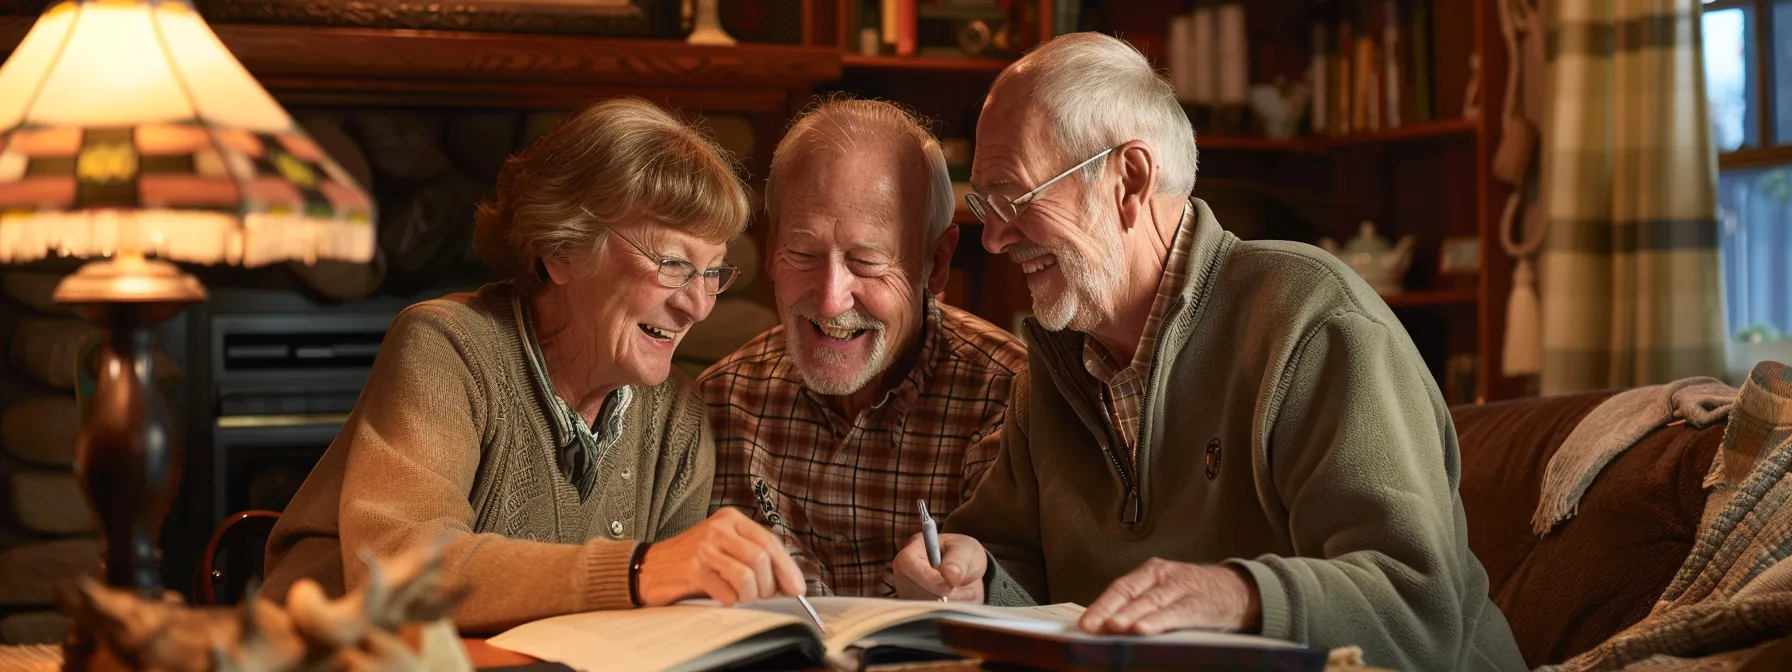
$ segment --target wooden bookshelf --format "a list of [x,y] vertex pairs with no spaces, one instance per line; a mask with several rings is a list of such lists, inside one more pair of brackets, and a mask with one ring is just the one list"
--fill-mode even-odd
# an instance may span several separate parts
[[1401,143],[1460,137],[1469,137],[1481,132],[1481,117],[1447,119],[1421,124],[1415,124],[1376,132],[1324,137],[1316,141],[1328,148],[1348,147],[1356,145]]
[[1481,130],[1480,118],[1459,118],[1405,126],[1382,131],[1335,136],[1309,136],[1285,140],[1278,140],[1267,138],[1198,134],[1197,143],[1199,148],[1206,149],[1249,151],[1274,151],[1319,153],[1338,148],[1418,142],[1443,139],[1472,137]]
[[[1385,299],[1398,314],[1442,385],[1446,362],[1461,355],[1475,355],[1481,364],[1477,398],[1500,399],[1521,394],[1523,381],[1498,376],[1511,268],[1497,241],[1498,221],[1507,188],[1492,177],[1489,165],[1501,130],[1485,116],[1501,106],[1506,65],[1494,0],[1429,0],[1431,121],[1368,133],[1308,136],[1285,140],[1227,135],[1201,130],[1202,110],[1190,109],[1202,155],[1196,194],[1207,200],[1226,226],[1245,236],[1315,242],[1322,236],[1342,241],[1354,234],[1359,222],[1373,221],[1386,239],[1414,236],[1412,267],[1404,280],[1406,292]],[[812,1],[832,8],[841,28],[831,43],[842,49],[842,80],[823,88],[905,103],[933,121],[938,136],[973,141],[983,97],[1005,62],[964,59],[867,57],[850,54],[840,2]],[[1257,0],[1247,5],[1252,82],[1300,79],[1310,62],[1310,25],[1353,10],[1320,0]],[[953,219],[965,228],[954,263],[966,308],[1002,326],[1031,305],[1024,279],[1005,257],[980,250],[976,220],[961,209]],[[1167,67],[1169,17],[1189,9],[1181,0],[1140,0],[1104,4],[1096,28],[1128,40],[1159,68]],[[1477,283],[1461,288],[1438,277],[1438,257],[1445,239],[1480,239],[1484,270]],[[1463,114],[1471,54],[1481,55],[1479,116]]]
[[1389,307],[1398,309],[1407,308],[1450,306],[1467,306],[1475,304],[1479,301],[1479,292],[1473,288],[1463,290],[1428,290],[1410,291],[1394,295],[1382,295],[1383,300]]
[[1301,138],[1282,140],[1260,137],[1216,135],[1202,134],[1197,131],[1197,147],[1201,150],[1215,149],[1220,150],[1275,152],[1300,152],[1313,151],[1318,147],[1317,143]]

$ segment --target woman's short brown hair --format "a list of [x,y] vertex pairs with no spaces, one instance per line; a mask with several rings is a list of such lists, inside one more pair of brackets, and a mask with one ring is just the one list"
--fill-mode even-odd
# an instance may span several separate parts
[[479,206],[474,240],[476,253],[488,265],[526,292],[535,292],[544,280],[538,262],[544,258],[580,259],[591,251],[610,225],[642,215],[710,242],[725,243],[743,232],[752,213],[747,194],[729,154],[702,133],[658,107],[639,98],[625,97],[607,100],[576,112],[537,142],[507,160],[499,176],[495,196]]

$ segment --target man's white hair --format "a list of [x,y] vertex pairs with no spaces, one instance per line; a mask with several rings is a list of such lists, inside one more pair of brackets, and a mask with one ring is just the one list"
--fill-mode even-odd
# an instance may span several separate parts
[[765,205],[775,231],[777,216],[777,194],[779,177],[788,173],[797,157],[820,147],[830,147],[842,152],[855,152],[862,146],[875,146],[875,142],[910,141],[921,151],[927,168],[926,227],[925,245],[933,246],[951,223],[955,208],[954,193],[946,161],[939,142],[916,115],[895,104],[883,101],[836,97],[817,103],[797,117],[774,153],[765,192]]
[[[1032,96],[1052,120],[1066,168],[1107,149],[1135,139],[1145,142],[1159,165],[1158,194],[1184,196],[1191,194],[1197,174],[1198,152],[1191,123],[1175,96],[1172,85],[1128,42],[1101,33],[1083,32],[1059,36],[1021,58],[998,77],[995,84],[1015,74],[1030,73],[1034,78]],[[1105,162],[1096,162],[1082,172],[1082,180],[1099,178]]]

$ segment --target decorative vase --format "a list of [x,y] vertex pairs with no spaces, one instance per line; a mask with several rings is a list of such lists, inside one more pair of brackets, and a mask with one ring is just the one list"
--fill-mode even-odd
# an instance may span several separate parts
[[694,29],[687,39],[687,43],[695,45],[732,46],[736,44],[736,40],[727,34],[722,28],[718,13],[718,0],[696,0]]

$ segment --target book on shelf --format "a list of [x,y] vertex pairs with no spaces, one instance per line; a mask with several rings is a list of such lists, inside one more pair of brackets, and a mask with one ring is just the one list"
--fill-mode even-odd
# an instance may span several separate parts
[[1400,36],[1402,25],[1399,18],[1397,0],[1384,0],[1383,44],[1379,46],[1383,57],[1383,97],[1385,101],[1385,119],[1388,128],[1400,128],[1403,116],[1401,104],[1404,81],[1401,76],[1401,58],[1408,55],[1401,51],[1405,41]]
[[1390,130],[1435,120],[1432,7],[1433,0],[1379,0],[1348,5],[1348,9],[1312,22],[1310,34],[1312,93],[1311,129],[1315,135],[1345,135]]
[[797,600],[786,597],[727,608],[708,601],[693,601],[665,607],[569,614],[519,625],[487,641],[493,646],[578,669],[617,672],[717,669],[776,661],[779,665],[854,670],[873,665],[964,658],[963,650],[974,650],[996,661],[1018,646],[1062,652],[1061,664],[1048,667],[1086,669],[1094,661],[1161,660],[1259,661],[1255,668],[1318,672],[1323,669],[1328,652],[1259,636],[1187,630],[1147,637],[1091,635],[1075,627],[1084,608],[1073,604],[1004,608],[979,605],[871,598],[818,597],[810,600],[827,631],[818,628]]

